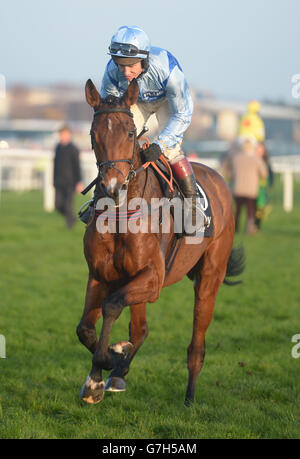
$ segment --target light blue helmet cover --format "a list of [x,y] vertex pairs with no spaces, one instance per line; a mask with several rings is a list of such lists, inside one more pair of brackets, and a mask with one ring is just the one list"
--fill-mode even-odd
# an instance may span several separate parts
[[[140,27],[134,25],[132,26],[121,26],[118,30],[113,36],[111,40],[111,44],[117,42],[115,43],[131,44],[135,46],[142,51],[146,51],[150,52],[151,44],[149,39],[147,35]],[[113,53],[109,52],[108,54],[118,57],[128,57],[128,55],[123,55],[121,51],[116,52],[118,53]],[[145,59],[149,56],[145,53],[140,53],[133,57]]]

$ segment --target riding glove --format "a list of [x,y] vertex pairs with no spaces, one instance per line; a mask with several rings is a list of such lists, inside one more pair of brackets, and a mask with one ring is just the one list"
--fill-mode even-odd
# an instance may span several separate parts
[[157,160],[161,156],[162,152],[158,144],[154,143],[151,143],[149,147],[142,151],[142,156],[143,162],[153,162]]

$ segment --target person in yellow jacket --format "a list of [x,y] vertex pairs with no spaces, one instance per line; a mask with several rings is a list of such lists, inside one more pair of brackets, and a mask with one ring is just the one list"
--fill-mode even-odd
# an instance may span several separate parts
[[260,143],[265,141],[265,129],[263,121],[260,116],[259,113],[261,107],[259,101],[251,101],[248,105],[248,110],[241,118],[238,131],[238,136],[241,140],[244,138],[254,138]]

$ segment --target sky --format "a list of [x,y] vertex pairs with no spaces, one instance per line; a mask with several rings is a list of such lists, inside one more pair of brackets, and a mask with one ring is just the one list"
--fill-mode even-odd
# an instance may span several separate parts
[[189,84],[194,87],[210,91],[218,97],[237,100],[260,99],[282,100],[293,103],[300,103],[292,97],[292,76],[300,73],[300,0],[152,0],[148,2],[137,0],[124,1],[82,0],[0,0],[0,73],[4,76],[7,86],[15,83],[36,84],[42,85],[69,82],[84,86],[87,79],[91,78],[99,89],[108,58],[107,51],[112,34],[122,25],[138,25],[146,31],[153,45],[168,49],[175,55],[182,67]]

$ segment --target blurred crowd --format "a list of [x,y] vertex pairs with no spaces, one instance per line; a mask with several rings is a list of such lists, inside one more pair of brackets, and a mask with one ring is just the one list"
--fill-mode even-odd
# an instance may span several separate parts
[[246,207],[246,234],[254,234],[260,229],[263,219],[270,213],[269,190],[273,183],[273,175],[265,142],[265,131],[264,124],[259,114],[260,109],[260,105],[257,101],[253,101],[248,104],[248,111],[242,117],[240,121],[237,138],[232,148],[221,160],[221,173],[228,181],[234,197],[235,203],[235,221],[236,231],[238,232],[240,228],[240,218],[243,207]]

